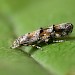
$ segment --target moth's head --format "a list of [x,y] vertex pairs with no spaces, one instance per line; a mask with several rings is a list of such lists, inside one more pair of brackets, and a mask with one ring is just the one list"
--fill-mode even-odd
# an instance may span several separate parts
[[62,23],[58,25],[56,25],[52,26],[55,28],[53,28],[55,32],[61,32],[59,33],[63,35],[62,36],[68,35],[68,34],[72,32],[73,28],[73,24],[69,23]]
[[11,47],[10,48],[14,49],[19,47],[20,45],[19,40],[16,39],[13,43]]
[[60,23],[62,24],[54,25],[53,24],[53,29],[55,32],[56,37],[66,36],[70,34],[73,30],[73,24],[69,23]]
[[65,36],[70,34],[73,30],[73,24],[69,23],[62,23],[64,24],[60,25],[60,27],[62,31],[62,36]]
[[73,24],[69,23],[65,23],[65,32],[68,34],[72,32],[73,30]]

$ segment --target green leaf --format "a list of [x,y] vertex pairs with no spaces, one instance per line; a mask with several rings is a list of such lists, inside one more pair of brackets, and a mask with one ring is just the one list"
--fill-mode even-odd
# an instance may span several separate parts
[[[75,41],[73,40],[68,40],[64,42],[60,43],[55,43],[47,45],[42,47],[43,51],[35,49],[30,47],[25,47],[21,49],[25,52],[25,53],[24,53],[19,50],[14,50],[8,49],[10,43],[7,44],[7,42],[11,40],[13,39],[11,38],[16,36],[14,35],[17,35],[17,37],[29,32],[31,32],[40,28],[41,27],[47,27],[53,24],[57,24],[65,22],[69,22],[73,23],[74,26],[75,24],[75,1],[73,0],[54,0],[40,0],[36,1],[32,0],[31,2],[31,0],[25,1],[27,0],[16,1],[17,2],[11,1],[11,2],[8,0],[7,2],[3,2],[3,4],[1,4],[1,11],[3,15],[8,16],[5,18],[8,18],[8,23],[11,22],[13,23],[8,26],[7,26],[6,22],[1,22],[4,23],[4,28],[2,24],[2,28],[0,27],[2,31],[1,30],[1,34],[4,34],[3,36],[1,35],[2,38],[4,42],[0,42],[2,48],[1,51],[3,53],[0,53],[1,55],[2,64],[4,61],[8,68],[8,63],[7,61],[10,61],[10,73],[12,68],[12,67],[16,66],[16,69],[15,67],[14,71],[16,70],[17,73],[20,74],[17,69],[18,69],[22,72],[21,73],[24,72],[23,74],[29,75],[31,74],[37,75],[35,74],[44,75],[42,74],[48,75],[45,73],[47,72],[43,73],[45,71],[31,59],[33,58],[35,60],[40,64],[46,69],[50,72],[54,74],[55,75],[74,75],[73,72],[75,72],[75,45],[74,47]],[[73,37],[75,33],[75,29],[74,27],[72,34],[69,36]],[[32,58],[31,57],[30,59],[27,55],[26,52],[30,52]],[[34,68],[33,69],[34,63],[37,67],[35,68],[36,72],[33,72]],[[7,33],[5,30],[2,29],[5,28],[6,30],[6,26],[7,27],[9,31]],[[6,34],[9,32],[11,34]],[[8,60],[6,59],[8,56]],[[12,28],[13,26],[13,29],[10,29]],[[37,68],[38,66],[40,67],[38,68]],[[2,5],[4,4],[5,6]],[[6,36],[8,37],[3,37]],[[29,71],[30,73],[27,72]],[[9,28],[10,26],[11,28]],[[9,40],[8,38],[9,36]],[[6,42],[4,41],[8,41]],[[4,30],[4,33],[3,32]],[[17,62],[18,61],[20,62]],[[7,65],[6,63],[7,62]],[[12,65],[14,66],[11,66]],[[32,69],[29,69],[30,68]]]
[[19,49],[10,49],[10,47],[12,43],[13,38],[15,37],[15,33],[14,33],[12,25],[14,24],[11,22],[11,20],[10,16],[8,16],[2,13],[0,13],[0,75],[49,75],[48,71],[47,71],[43,68],[35,61],[34,62],[33,58],[29,57],[27,53],[24,52]]

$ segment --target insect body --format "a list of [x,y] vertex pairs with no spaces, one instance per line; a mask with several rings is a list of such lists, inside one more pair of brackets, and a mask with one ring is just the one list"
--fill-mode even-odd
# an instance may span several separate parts
[[63,24],[53,25],[47,28],[41,28],[33,32],[29,33],[26,34],[20,37],[14,41],[11,48],[17,48],[23,46],[31,46],[39,48],[41,47],[38,46],[39,44],[45,42],[43,43],[48,43],[51,39],[52,41],[56,38],[63,37],[68,35],[68,34],[72,32],[73,28],[73,25],[70,23],[61,23]]

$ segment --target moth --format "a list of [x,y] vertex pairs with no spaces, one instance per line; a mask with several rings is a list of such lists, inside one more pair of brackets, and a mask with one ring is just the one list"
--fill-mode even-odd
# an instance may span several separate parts
[[30,46],[38,48],[42,48],[39,46],[41,43],[51,43],[49,42],[55,40],[55,38],[60,38],[64,37],[68,35],[72,32],[73,28],[73,24],[71,23],[60,23],[62,24],[54,25],[53,25],[49,27],[45,28],[41,28],[32,32],[25,34],[17,38],[13,43],[11,47],[12,49],[17,48],[24,46]]

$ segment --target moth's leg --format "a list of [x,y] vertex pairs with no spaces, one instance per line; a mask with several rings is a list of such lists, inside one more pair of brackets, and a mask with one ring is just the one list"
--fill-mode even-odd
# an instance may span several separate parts
[[22,46],[28,46],[37,47],[35,48],[41,49],[41,47],[35,44],[22,44]]
[[64,42],[64,40],[54,40],[53,42],[55,43],[60,42]]
[[41,50],[43,49],[39,46],[34,44],[35,45],[31,45],[32,47],[36,47],[37,49],[41,49]]
[[55,43],[60,42],[64,42],[64,40],[60,40],[55,37],[53,39],[54,44]]

